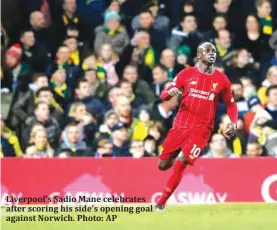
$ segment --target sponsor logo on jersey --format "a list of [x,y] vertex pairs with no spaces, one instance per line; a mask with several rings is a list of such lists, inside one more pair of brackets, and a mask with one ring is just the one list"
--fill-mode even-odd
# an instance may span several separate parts
[[214,100],[216,95],[213,93],[208,92],[203,90],[199,90],[192,88],[190,88],[190,91],[189,96],[191,96],[197,98],[206,100],[210,100],[212,101]]
[[197,84],[197,81],[191,81],[191,83],[189,84],[193,85]]

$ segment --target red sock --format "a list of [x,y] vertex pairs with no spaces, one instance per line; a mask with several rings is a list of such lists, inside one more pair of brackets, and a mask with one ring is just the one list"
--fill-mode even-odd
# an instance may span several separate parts
[[157,204],[162,205],[164,206],[167,201],[179,184],[183,176],[184,171],[187,165],[183,162],[179,160],[176,160],[174,163],[173,167],[173,171],[171,176],[168,181],[161,197]]

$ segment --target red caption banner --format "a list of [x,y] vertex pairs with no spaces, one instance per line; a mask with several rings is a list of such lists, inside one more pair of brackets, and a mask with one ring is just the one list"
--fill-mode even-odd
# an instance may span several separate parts
[[[126,198],[131,197],[145,197],[144,201],[153,203],[157,201],[172,170],[164,171],[158,170],[156,158],[144,158],[140,159],[122,158],[99,159],[89,158],[51,159],[23,159],[1,158],[1,204],[3,205],[31,203],[21,198],[32,198],[31,204],[38,203],[45,203],[50,204],[62,202],[59,198],[67,199],[63,203],[75,203],[74,197],[81,197],[85,198],[98,197],[122,197]],[[180,185],[173,194],[168,203],[175,204],[209,204],[231,202],[277,202],[277,158],[244,158],[242,159],[199,159],[194,166],[190,166],[186,170]],[[82,203],[89,202],[83,198]]]

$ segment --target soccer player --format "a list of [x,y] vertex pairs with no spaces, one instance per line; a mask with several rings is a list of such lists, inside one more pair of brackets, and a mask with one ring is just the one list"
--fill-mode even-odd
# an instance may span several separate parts
[[160,98],[163,100],[168,100],[172,97],[179,95],[181,96],[181,103],[172,128],[168,133],[163,145],[163,148],[159,156],[158,166],[160,170],[168,170],[173,164],[173,169],[172,174],[165,187],[162,195],[156,206],[156,210],[160,210],[164,209],[166,202],[179,184],[183,176],[185,168],[189,165],[193,165],[200,153],[207,143],[213,129],[216,110],[220,97],[227,106],[227,112],[231,122],[225,127],[224,134],[228,139],[236,134],[236,124],[238,117],[238,111],[231,89],[231,84],[227,77],[224,73],[220,72],[213,67],[216,60],[216,49],[212,43],[204,42],[199,45],[197,49],[197,55],[198,63],[193,67],[187,68],[178,73],[173,82],[169,87],[162,91]]

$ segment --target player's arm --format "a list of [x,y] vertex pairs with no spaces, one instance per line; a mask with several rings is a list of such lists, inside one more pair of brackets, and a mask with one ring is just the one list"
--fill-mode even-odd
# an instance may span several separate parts
[[181,94],[183,93],[179,90],[182,88],[180,82],[179,84],[178,76],[176,76],[170,86],[163,90],[160,96],[160,98],[164,101],[170,100],[173,96],[180,94]]
[[236,131],[236,126],[238,118],[238,109],[236,103],[235,103],[231,88],[231,84],[227,77],[226,78],[226,82],[221,92],[221,96],[227,108],[227,113],[231,121],[231,123],[227,125],[226,129],[224,132],[227,137],[231,137],[235,135]]

